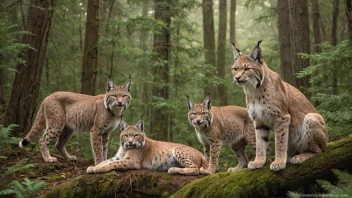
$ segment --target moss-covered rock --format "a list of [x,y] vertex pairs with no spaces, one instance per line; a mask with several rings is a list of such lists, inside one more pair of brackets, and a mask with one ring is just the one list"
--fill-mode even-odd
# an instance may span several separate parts
[[282,171],[278,172],[274,172],[270,170],[268,165],[261,169],[253,170],[246,169],[233,173],[219,173],[201,178],[190,183],[171,196],[172,198],[209,197],[242,197],[285,197],[288,190],[292,191],[310,184],[315,183],[317,179],[325,179],[331,177],[332,174],[331,169],[347,169],[351,168],[352,162],[352,138],[350,137],[329,144],[325,152],[314,157],[299,165],[289,165]]

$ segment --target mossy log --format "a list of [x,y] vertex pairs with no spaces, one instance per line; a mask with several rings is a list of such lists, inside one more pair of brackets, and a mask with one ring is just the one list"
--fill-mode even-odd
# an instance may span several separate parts
[[287,197],[287,191],[293,191],[314,183],[319,179],[330,179],[334,176],[330,169],[347,169],[351,170],[352,160],[352,136],[335,142],[329,143],[326,151],[308,160],[300,165],[289,165],[282,171],[278,172],[274,172],[269,169],[269,163],[264,168],[255,170],[244,169],[234,173],[219,173],[201,178],[190,183],[171,196],[172,198],[209,197],[239,197],[243,198],[248,197]]
[[133,170],[135,171],[119,172],[112,171],[104,174],[85,174],[77,177],[69,181],[67,181],[54,188],[42,197],[53,198],[90,198],[97,197],[95,198],[108,197],[131,197],[135,198],[160,197],[168,197],[193,180],[202,177],[200,176],[182,176],[180,175],[172,176],[165,172],[159,172],[147,170]]

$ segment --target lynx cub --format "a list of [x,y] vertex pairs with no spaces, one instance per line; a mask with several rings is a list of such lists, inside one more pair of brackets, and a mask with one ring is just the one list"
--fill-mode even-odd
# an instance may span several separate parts
[[246,109],[238,106],[227,106],[221,107],[211,106],[211,99],[208,94],[202,104],[194,104],[188,97],[188,110],[189,108],[188,116],[190,124],[194,126],[197,135],[199,140],[203,145],[204,150],[204,154],[207,160],[210,156],[209,163],[209,168],[200,170],[202,174],[211,174],[215,173],[218,163],[218,159],[222,144],[228,144],[238,160],[238,165],[233,168],[229,168],[227,172],[233,172],[247,167],[248,161],[247,157],[245,153],[245,148],[247,143],[253,148],[255,148],[255,136],[253,124],[249,117]]
[[87,170],[88,173],[103,173],[112,170],[122,170],[145,169],[164,171],[168,171],[169,174],[199,175],[199,168],[201,167],[208,168],[208,163],[202,154],[197,150],[191,147],[185,145],[166,142],[157,141],[147,138],[144,132],[143,133],[144,125],[143,121],[141,118],[135,126],[128,126],[127,123],[121,120],[121,130],[120,141],[121,145],[116,157],[119,160],[111,159],[103,162],[96,166],[90,166]]
[[48,147],[52,142],[56,141],[56,149],[65,159],[73,161],[77,158],[68,154],[65,147],[66,142],[71,138],[74,130],[83,131],[90,131],[91,143],[96,165],[107,159],[108,140],[110,132],[116,129],[120,121],[121,116],[128,107],[131,101],[130,88],[131,90],[131,82],[130,78],[123,86],[115,86],[110,77],[107,82],[106,94],[92,96],[68,92],[56,92],[44,99],[40,107],[33,125],[30,131],[23,140],[18,143],[21,148],[27,145],[32,141],[46,128],[43,136],[39,141],[41,153],[45,162],[57,162],[56,158],[50,156]]
[[239,86],[243,87],[246,95],[246,102],[249,114],[254,123],[256,136],[256,159],[248,164],[249,169],[255,169],[263,167],[266,161],[266,154],[270,129],[275,130],[275,161],[270,165],[270,169],[274,171],[278,171],[286,168],[286,162],[294,164],[299,164],[319,153],[323,151],[326,147],[328,139],[328,132],[323,118],[309,101],[299,90],[282,80],[279,75],[271,70],[266,64],[263,59],[261,50],[259,46],[260,40],[249,56],[241,54],[234,44],[233,51],[235,62],[232,67],[232,71],[234,79]]

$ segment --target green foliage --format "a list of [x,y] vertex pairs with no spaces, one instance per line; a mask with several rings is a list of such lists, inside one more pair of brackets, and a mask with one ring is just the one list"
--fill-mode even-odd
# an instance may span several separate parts
[[27,178],[23,178],[24,182],[20,182],[16,180],[13,180],[10,185],[12,187],[11,188],[0,191],[0,195],[9,195],[14,194],[19,198],[31,198],[36,197],[36,196],[39,192],[46,184],[45,182],[41,181],[32,181]]
[[[334,139],[352,134],[349,130],[352,125],[352,91],[351,87],[352,67],[352,40],[346,40],[339,43],[336,47],[326,43],[319,45],[322,49],[323,52],[314,54],[301,54],[301,58],[308,58],[314,63],[309,67],[304,69],[296,76],[299,78],[310,75],[311,76],[310,81],[313,86],[309,91],[313,94],[312,100],[318,105],[317,108],[322,114],[326,122],[329,129],[329,133]],[[342,94],[336,95],[332,95],[331,91],[332,89],[332,71],[336,71],[338,80],[338,91]]]
[[3,150],[3,149],[8,147],[13,144],[17,144],[19,140],[19,138],[12,137],[11,135],[11,131],[12,131],[19,125],[14,124],[10,124],[8,127],[4,127],[4,126],[0,124],[0,154]]

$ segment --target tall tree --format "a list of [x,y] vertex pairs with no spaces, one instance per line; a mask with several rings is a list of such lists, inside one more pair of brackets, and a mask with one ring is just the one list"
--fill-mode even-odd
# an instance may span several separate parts
[[[299,57],[298,53],[305,53],[309,54],[310,52],[309,24],[308,9],[307,0],[289,0],[290,18],[291,45],[292,52],[293,54],[292,58],[293,72],[294,75],[299,72],[303,69],[309,66],[309,59],[303,59]],[[309,77],[307,76],[303,78],[296,78],[294,84],[297,88],[301,89],[302,87],[309,88]]]
[[[219,5],[219,29],[218,36],[217,57],[217,65],[218,77],[222,79],[224,79],[225,75],[226,53],[226,44],[227,14],[227,4],[226,0],[220,0]],[[218,86],[218,93],[220,100],[222,106],[227,105],[227,93],[225,85],[223,83]]]
[[[215,67],[216,65],[215,43],[214,23],[213,10],[213,0],[202,0],[203,23],[203,35],[204,53],[205,63],[211,65]],[[209,93],[209,91],[210,93],[212,88],[209,85],[204,91],[205,95]],[[210,75],[212,74],[208,74],[206,75]]]
[[314,45],[315,45],[314,49],[315,53],[319,53],[321,52],[321,48],[318,46],[316,45],[321,44],[322,40],[321,27],[320,28],[321,21],[319,5],[318,0],[312,0],[312,9],[313,27]]
[[87,13],[86,25],[85,32],[85,36],[83,60],[81,86],[81,93],[85,94],[94,95],[95,93],[95,86],[97,73],[98,51],[98,38],[99,34],[100,16],[99,12],[100,10],[100,0],[88,0]]
[[352,0],[345,0],[346,7],[345,9],[348,22],[348,27],[349,39],[352,39]]
[[278,0],[277,3],[278,18],[277,16],[278,22],[279,41],[280,45],[280,55],[281,73],[284,80],[288,83],[294,86],[296,86],[296,84],[294,80],[293,72],[292,57],[290,34],[290,22],[289,7],[288,0]]
[[[159,34],[154,34],[153,49],[155,56],[155,60],[159,62],[159,66],[153,67],[154,80],[154,84],[152,92],[153,96],[153,102],[154,104],[158,102],[166,100],[169,98],[169,86],[168,84],[170,80],[169,71],[169,61],[171,42],[170,36],[171,16],[170,5],[171,7],[171,0],[155,0],[155,6],[154,15],[155,19],[164,23],[164,26]],[[156,105],[156,106],[152,108],[151,131],[155,134],[154,138],[167,141],[168,139],[168,123],[169,119],[168,112],[165,106],[160,106]]]
[[[333,0],[332,3],[332,20],[331,37],[331,44],[334,46],[338,45],[337,44],[337,20],[339,8],[339,0]],[[337,83],[338,85],[337,78],[337,67],[335,66],[333,70],[332,76],[333,80],[332,85],[332,93],[336,95],[338,94],[338,88]]]
[[[53,8],[56,4],[56,0],[39,0],[35,1],[31,1],[28,11],[27,26],[26,30],[31,33],[23,36],[23,44],[28,44],[34,49],[25,48],[20,55],[25,61],[25,63],[18,64],[16,67],[17,73],[16,73],[9,103],[2,120],[3,124],[6,126],[13,123],[19,125],[19,131],[28,132],[31,126],[32,120],[35,114],[35,110],[37,105],[37,100],[39,92],[40,83],[44,59],[47,47],[48,39],[53,13]],[[18,135],[17,131],[14,135]]]
[[230,9],[230,39],[232,39],[236,44],[236,0],[231,0]]

